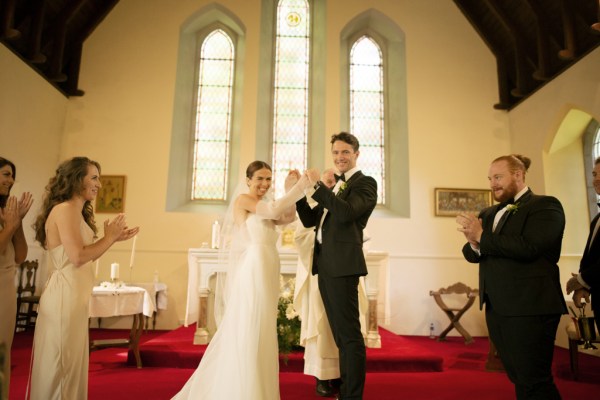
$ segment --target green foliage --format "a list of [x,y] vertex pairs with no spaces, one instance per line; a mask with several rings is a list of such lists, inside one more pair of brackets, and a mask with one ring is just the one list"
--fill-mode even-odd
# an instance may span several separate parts
[[277,331],[279,352],[283,355],[287,363],[287,355],[292,351],[300,347],[300,337],[301,323],[298,315],[293,306],[293,299],[295,283],[295,278],[289,279],[286,283],[281,276],[280,295],[278,303],[277,326]]

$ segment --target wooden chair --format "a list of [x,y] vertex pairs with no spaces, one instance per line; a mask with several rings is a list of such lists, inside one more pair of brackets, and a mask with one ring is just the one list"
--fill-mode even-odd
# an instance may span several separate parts
[[[594,344],[600,343],[600,335],[594,322],[594,317],[589,317],[585,319],[588,324],[586,325],[578,323],[578,319],[572,317],[570,322],[566,327],[566,331],[568,336],[568,340],[570,359],[570,367],[574,380],[577,380],[579,371],[578,360],[579,346],[584,345],[584,348],[590,348],[594,349],[598,348]],[[585,329],[585,334],[582,336],[582,329]]]
[[19,265],[18,270],[17,305],[15,332],[22,330],[26,330],[30,328],[34,328],[37,316],[37,307],[39,303],[40,296],[36,294],[36,279],[38,267],[38,260],[32,261],[25,261]]
[[[456,329],[465,339],[465,344],[469,344],[474,341],[472,337],[460,323],[459,320],[464,314],[474,303],[479,293],[478,289],[472,289],[464,284],[465,283],[458,282],[446,288],[442,288],[437,291],[430,291],[430,295],[433,296],[436,303],[444,312],[450,320],[450,324],[439,336],[437,340],[440,341],[444,341],[447,335],[452,329]],[[458,295],[465,294],[467,299],[466,303],[461,307],[448,307],[442,298],[445,295]]]

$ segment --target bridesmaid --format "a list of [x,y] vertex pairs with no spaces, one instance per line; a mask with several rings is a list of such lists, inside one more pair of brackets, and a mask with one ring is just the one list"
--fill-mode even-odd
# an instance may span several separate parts
[[47,186],[41,210],[35,223],[36,239],[46,251],[47,269],[50,275],[41,296],[34,338],[33,363],[31,378],[31,400],[87,399],[89,348],[88,332],[89,302],[92,292],[94,276],[92,269],[92,261],[98,258],[116,242],[130,239],[138,233],[139,228],[127,228],[124,214],[120,214],[111,221],[104,221],[104,237],[94,242],[97,232],[92,205],[101,187],[100,164],[85,157],[76,157],[61,164]]
[[26,259],[28,248],[24,235],[22,221],[29,210],[33,201],[30,192],[23,193],[19,202],[15,196],[9,196],[16,177],[16,167],[12,162],[0,156],[0,342],[6,345],[5,365],[3,370],[4,382],[0,399],[8,398],[10,379],[10,356],[15,327],[16,307],[15,267]]

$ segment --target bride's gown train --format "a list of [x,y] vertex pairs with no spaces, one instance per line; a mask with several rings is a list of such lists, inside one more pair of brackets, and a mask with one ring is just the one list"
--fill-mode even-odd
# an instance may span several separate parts
[[279,400],[279,372],[276,321],[279,290],[279,275],[280,263],[276,244],[278,237],[273,221],[259,218],[252,213],[245,222],[248,234],[249,242],[244,252],[239,259],[240,263],[229,287],[229,294],[223,318],[202,359],[199,366],[182,389],[173,399],[256,400]]

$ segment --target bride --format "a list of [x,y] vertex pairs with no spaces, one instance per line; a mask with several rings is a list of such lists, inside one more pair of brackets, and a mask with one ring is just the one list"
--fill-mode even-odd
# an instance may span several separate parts
[[297,171],[290,172],[285,183],[287,194],[277,201],[268,201],[266,196],[271,186],[272,170],[266,162],[254,161],[246,169],[247,193],[241,194],[235,199],[226,216],[223,231],[227,230],[229,217],[232,221],[232,233],[223,235],[231,238],[225,295],[226,301],[224,314],[218,328],[196,370],[178,394],[172,399],[219,399],[279,400],[279,368],[276,323],[280,264],[276,243],[278,235],[274,225],[292,222],[296,216],[295,202],[304,196],[304,189],[311,185],[304,174],[300,179]]

